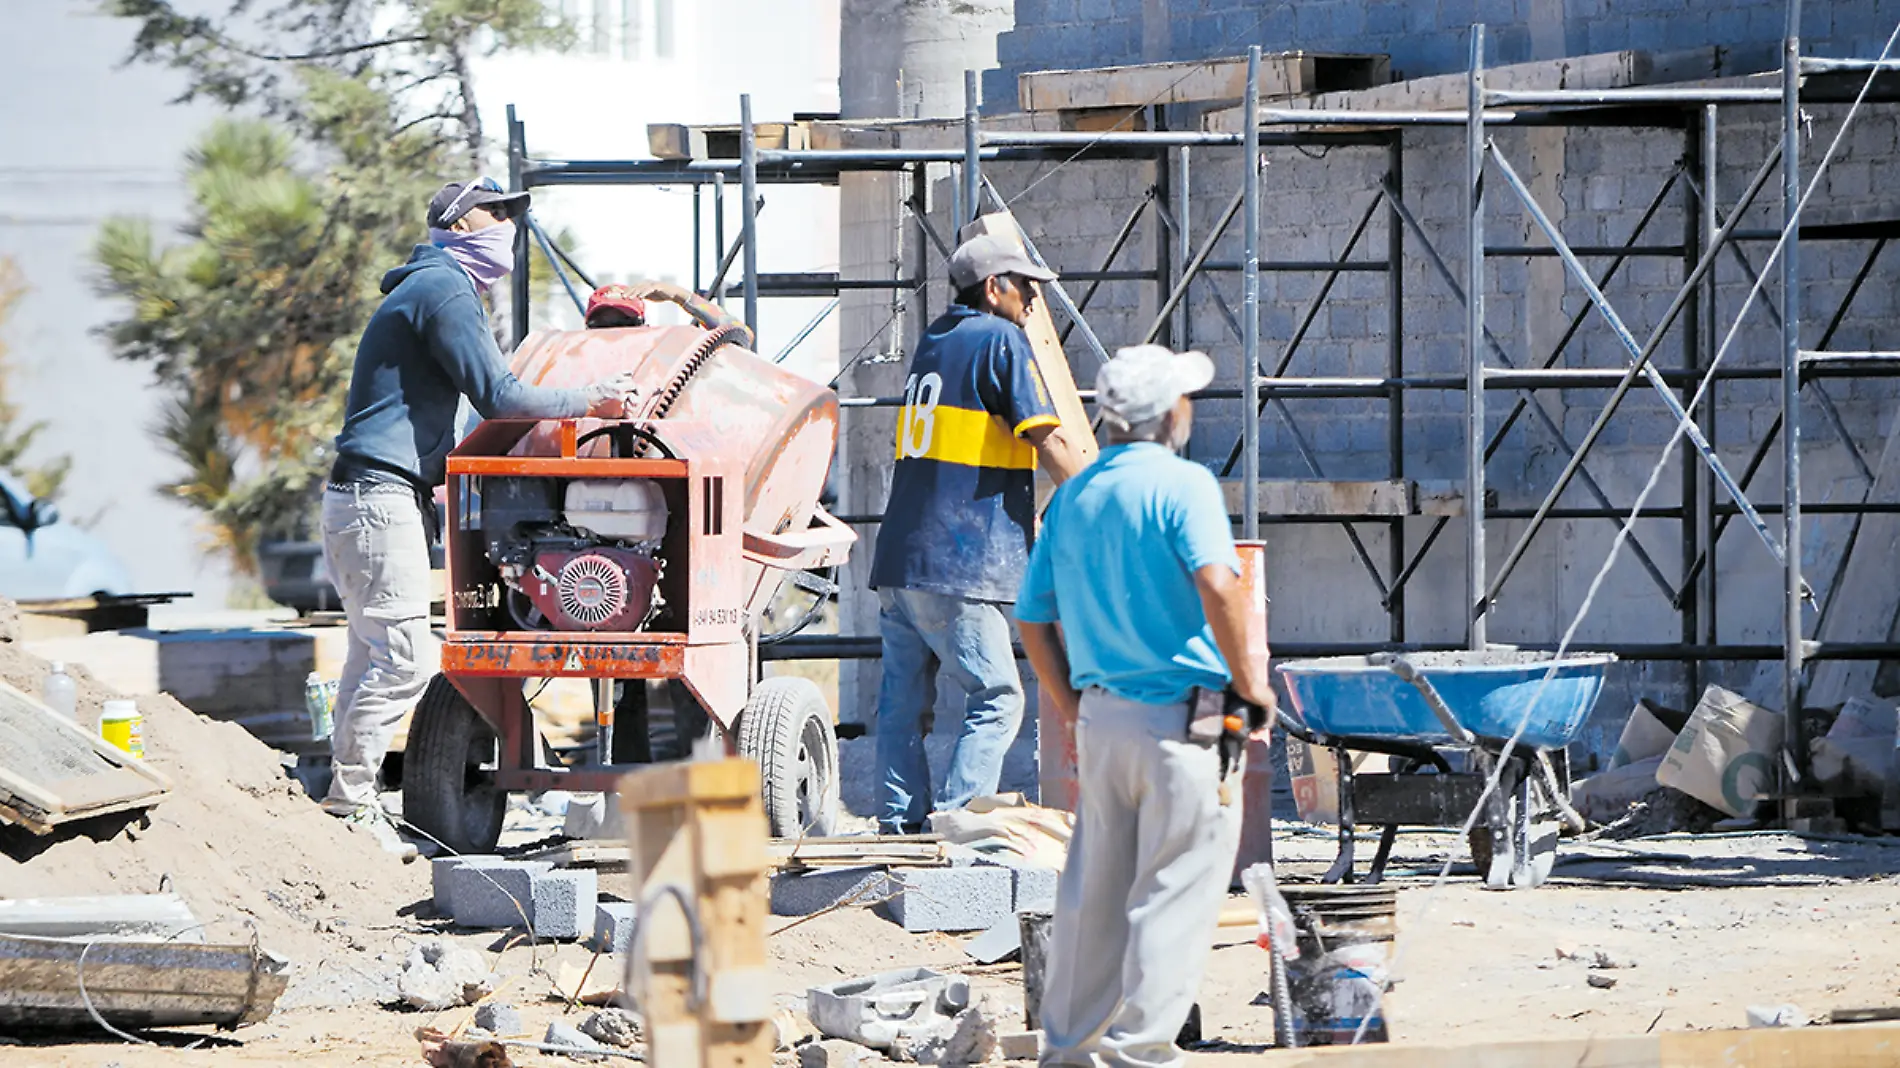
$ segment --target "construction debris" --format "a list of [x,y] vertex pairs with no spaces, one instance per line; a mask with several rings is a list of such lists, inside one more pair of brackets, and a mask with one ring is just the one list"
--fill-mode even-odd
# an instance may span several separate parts
[[42,836],[64,822],[153,806],[165,797],[172,786],[168,778],[22,691],[0,681],[0,734],[7,742],[0,750],[0,821],[16,823]]
[[639,1018],[628,1010],[616,1007],[599,1010],[586,1017],[579,1026],[579,1031],[588,1037],[608,1046],[624,1049],[632,1048],[640,1039],[642,1031]]
[[0,934],[0,1026],[15,1028],[96,1028],[95,1016],[118,1028],[140,1028],[211,1024],[230,1029],[264,1021],[285,989],[288,962],[253,945],[207,945],[182,942],[58,939]]
[[487,1033],[500,1037],[511,1037],[526,1033],[520,1012],[513,1004],[490,1002],[479,1005],[474,1016],[474,1025]]
[[969,979],[925,968],[912,968],[878,974],[811,989],[806,997],[811,1021],[821,1034],[884,1050],[894,1050],[904,1043],[945,1032],[950,1023],[971,1004]]
[[1783,741],[1783,715],[1760,707],[1721,687],[1709,686],[1657,771],[1657,781],[1738,818],[1751,814],[1758,802],[1768,796],[1776,780],[1775,763]]
[[402,1002],[417,1010],[434,1012],[474,1003],[494,990],[494,977],[490,968],[480,953],[463,947],[449,947],[436,940],[413,947],[400,979],[398,989]]
[[205,942],[204,927],[181,896],[164,894],[0,900],[0,934],[103,941],[166,941]]
[[1747,1026],[1751,1028],[1794,1027],[1806,1026],[1810,1021],[1808,1017],[1803,1011],[1793,1004],[1783,1004],[1775,1006],[1749,1006],[1746,1011]]
[[572,1050],[576,1052],[561,1054],[580,1060],[597,1060],[602,1058],[585,1055],[602,1048],[600,1044],[577,1028],[561,1021],[553,1021],[549,1025],[543,1039],[543,1047],[553,1047],[557,1050]]

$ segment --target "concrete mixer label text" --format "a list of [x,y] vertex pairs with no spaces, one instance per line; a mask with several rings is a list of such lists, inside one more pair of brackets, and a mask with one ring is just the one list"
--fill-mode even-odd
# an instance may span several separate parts
[[701,609],[695,612],[693,620],[694,625],[703,626],[737,625],[741,622],[739,608],[719,608],[717,609]]

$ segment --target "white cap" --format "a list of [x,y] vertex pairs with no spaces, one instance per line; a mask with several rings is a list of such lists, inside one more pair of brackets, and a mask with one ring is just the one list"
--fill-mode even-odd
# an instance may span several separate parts
[[1200,351],[1175,353],[1161,345],[1145,344],[1117,349],[1115,357],[1103,366],[1097,377],[1097,401],[1102,413],[1111,423],[1124,429],[1149,423],[1170,411],[1181,397],[1206,387],[1214,378],[1214,367],[1210,359]]

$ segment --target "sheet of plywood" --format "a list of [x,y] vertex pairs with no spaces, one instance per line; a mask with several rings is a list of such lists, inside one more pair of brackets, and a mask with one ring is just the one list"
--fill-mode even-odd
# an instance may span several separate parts
[[[1019,99],[1025,111],[1115,107],[1133,107],[1241,99],[1245,92],[1247,59],[1243,56],[1203,60],[1084,69],[1028,72],[1019,76]],[[1300,52],[1266,54],[1261,61],[1260,92],[1263,98],[1287,97],[1315,92],[1325,88],[1361,88],[1386,82],[1390,76],[1389,58],[1383,55],[1341,55]]]
[[[735,159],[739,157],[740,125],[691,126],[682,124],[648,124],[649,152],[656,158],[678,160],[705,159]],[[787,150],[791,152],[810,148],[809,124],[803,122],[781,123],[754,123],[755,144],[758,149],[770,151]]]
[[0,821],[14,822],[42,835],[63,822],[153,805],[169,792],[170,784],[166,777],[12,686],[0,683],[0,784]]

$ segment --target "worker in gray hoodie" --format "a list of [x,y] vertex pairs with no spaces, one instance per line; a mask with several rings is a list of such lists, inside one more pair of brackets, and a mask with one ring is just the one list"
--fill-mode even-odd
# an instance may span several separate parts
[[358,347],[334,462],[321,505],[325,563],[342,602],[349,627],[348,650],[337,697],[332,742],[334,776],[323,809],[358,824],[391,851],[414,857],[378,804],[377,776],[395,731],[436,670],[429,616],[431,596],[429,540],[434,532],[433,490],[443,483],[460,398],[465,395],[483,418],[557,418],[619,415],[633,388],[630,373],[578,390],[540,388],[522,384],[509,369],[494,339],[481,294],[514,268],[515,220],[527,211],[528,193],[507,193],[490,177],[444,185],[428,204],[429,244],[416,246],[408,262],[386,273],[380,285],[385,298],[370,319]]

